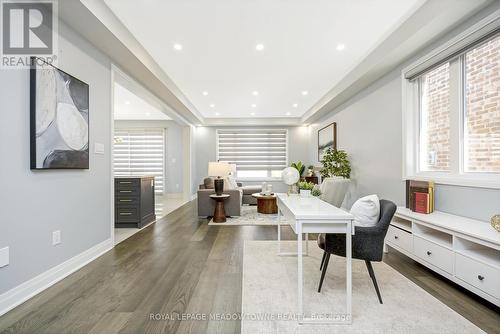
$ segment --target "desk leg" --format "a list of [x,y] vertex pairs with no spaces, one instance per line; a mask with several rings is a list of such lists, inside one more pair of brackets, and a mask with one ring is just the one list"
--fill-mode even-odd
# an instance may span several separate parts
[[277,225],[278,233],[278,254],[282,253],[281,252],[281,223],[280,225],[281,219],[281,212],[279,208],[278,209],[278,215],[277,219],[278,227]]
[[308,233],[305,233],[305,252],[306,256],[310,255],[308,253]]
[[304,314],[303,309],[303,256],[302,233],[302,225],[298,223],[297,230],[297,242],[298,270],[298,283],[297,288],[298,288],[297,292],[298,302],[298,320],[299,324],[303,323]]
[[346,312],[347,322],[351,324],[352,318],[352,233],[352,221],[349,221],[347,225],[346,236]]

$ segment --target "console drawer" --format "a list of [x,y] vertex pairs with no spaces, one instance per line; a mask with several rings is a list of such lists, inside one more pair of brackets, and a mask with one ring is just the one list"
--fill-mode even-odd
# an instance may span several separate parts
[[412,234],[408,232],[402,230],[393,226],[389,226],[389,228],[386,237],[386,241],[389,242],[394,245],[400,247],[400,248],[409,252],[412,252]]
[[455,276],[460,279],[469,284],[499,299],[500,299],[500,270],[494,268],[463,255],[456,253],[455,258]]
[[449,249],[414,235],[413,244],[414,254],[418,257],[431,264],[451,274],[453,273],[453,252]]
[[139,212],[138,207],[130,206],[131,207],[124,206],[120,206],[115,209],[115,223],[135,222],[140,221]]

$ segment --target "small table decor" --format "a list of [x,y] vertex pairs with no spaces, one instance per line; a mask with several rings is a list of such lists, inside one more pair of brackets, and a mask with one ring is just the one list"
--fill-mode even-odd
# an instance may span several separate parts
[[279,211],[278,210],[276,199],[276,195],[272,194],[268,195],[259,193],[255,193],[251,196],[257,199],[257,212],[263,214],[275,214]]
[[209,197],[216,201],[215,209],[214,211],[213,222],[218,223],[222,223],[226,222],[226,218],[224,205],[224,201],[230,197],[230,195],[228,194],[223,194],[219,195],[215,194],[213,194],[209,196]]

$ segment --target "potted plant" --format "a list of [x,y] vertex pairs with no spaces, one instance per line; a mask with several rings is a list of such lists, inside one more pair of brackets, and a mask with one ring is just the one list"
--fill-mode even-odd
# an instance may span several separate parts
[[297,169],[299,173],[299,176],[302,177],[302,175],[305,169],[305,165],[300,161],[296,163],[292,163],[290,166]]
[[312,196],[311,195],[311,191],[314,187],[314,184],[310,182],[304,181],[300,181],[298,184],[300,191],[300,195],[306,197]]
[[315,197],[317,197],[321,196],[322,193],[321,192],[320,188],[318,186],[314,186],[312,190],[311,191],[311,195]]
[[333,150],[329,148],[321,161],[323,167],[320,171],[322,178],[335,177],[342,177],[348,179],[350,178],[351,168],[348,158],[347,152],[340,150]]

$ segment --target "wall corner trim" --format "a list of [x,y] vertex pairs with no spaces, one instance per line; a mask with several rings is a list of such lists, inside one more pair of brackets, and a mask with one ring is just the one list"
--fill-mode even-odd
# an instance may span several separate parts
[[0,295],[0,317],[4,314],[60,281],[113,248],[113,243],[111,238],[110,238],[92,247],[62,263],[23,283]]

